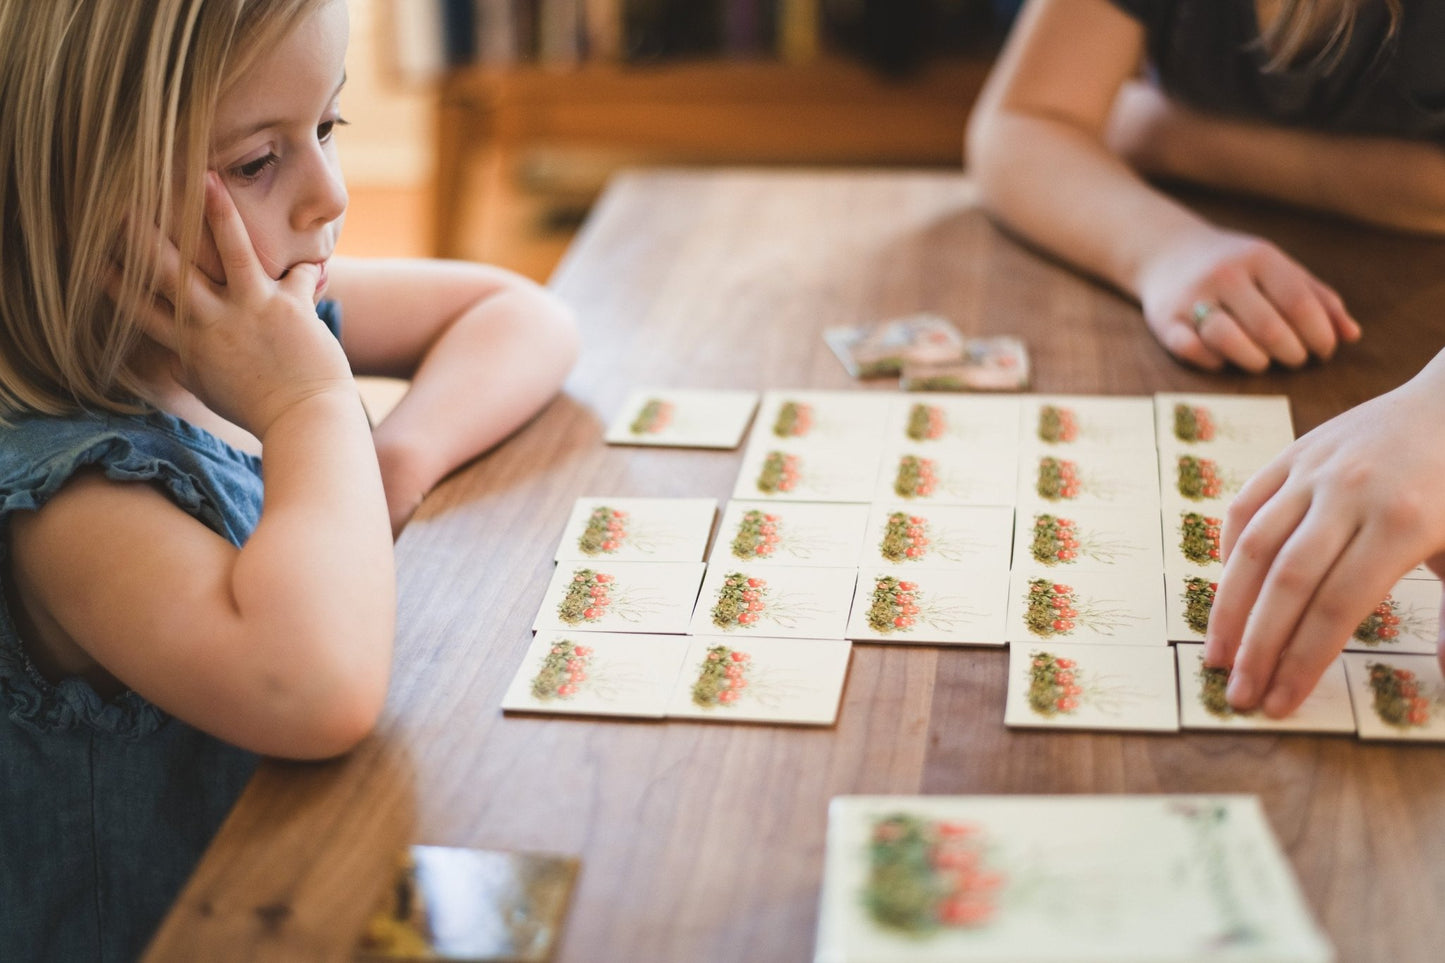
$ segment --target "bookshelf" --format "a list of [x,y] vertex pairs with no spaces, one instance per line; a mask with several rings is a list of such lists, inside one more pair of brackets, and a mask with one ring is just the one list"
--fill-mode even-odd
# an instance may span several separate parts
[[[509,249],[546,217],[547,189],[527,184],[528,160],[540,153],[585,155],[601,169],[634,163],[959,166],[967,117],[990,66],[993,50],[991,35],[895,78],[828,47],[821,32],[820,0],[768,0],[768,49],[743,56],[719,51],[639,62],[618,55],[628,33],[621,0],[565,0],[576,15],[576,46],[559,52],[555,42],[526,58],[492,56],[443,71],[439,80],[432,244],[438,256],[466,256],[508,264]],[[575,205],[588,200],[574,187],[568,200]],[[547,23],[536,23],[541,44]],[[476,50],[486,49],[479,33]]]

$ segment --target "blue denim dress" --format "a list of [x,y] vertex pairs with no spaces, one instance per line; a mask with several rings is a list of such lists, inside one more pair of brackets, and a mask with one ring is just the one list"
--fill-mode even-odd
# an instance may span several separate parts
[[[252,774],[258,758],[173,719],[132,691],[106,701],[79,677],[47,682],[30,662],[11,615],[7,593],[0,593],[0,958],[10,961],[125,961],[137,958]],[[38,509],[80,469],[99,470],[110,480],[150,484],[205,525],[239,547],[260,519],[263,492],[260,460],[166,413],[153,412],[141,415],[83,414],[67,417],[28,417],[0,430],[0,577],[9,580],[10,515]],[[325,301],[317,312],[335,333],[340,314]]]

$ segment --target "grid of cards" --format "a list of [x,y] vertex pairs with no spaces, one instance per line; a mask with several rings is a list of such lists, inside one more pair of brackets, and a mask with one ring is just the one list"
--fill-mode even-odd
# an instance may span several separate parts
[[[849,642],[1011,646],[1006,723],[1012,726],[1169,731],[1218,728],[1360,733],[1365,738],[1441,738],[1445,685],[1433,660],[1440,586],[1423,568],[1401,581],[1358,630],[1309,701],[1284,721],[1233,712],[1223,698],[1223,677],[1199,659],[1218,572],[1221,516],[1246,479],[1291,443],[1293,432],[1286,398],[1217,395],[944,397],[888,392],[798,391],[763,394],[734,490],[703,564],[717,505],[710,499],[580,498],[562,536],[555,572],[533,629],[540,633],[503,705],[510,710],[644,716],[695,714],[705,717],[831,723],[841,692]],[[703,428],[709,410],[739,438],[753,407],[671,393],[672,419]],[[615,424],[635,424],[658,393],[638,391]]]

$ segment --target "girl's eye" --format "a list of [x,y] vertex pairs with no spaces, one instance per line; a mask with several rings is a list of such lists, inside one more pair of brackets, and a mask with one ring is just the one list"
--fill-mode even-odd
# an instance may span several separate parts
[[262,174],[278,160],[277,155],[272,151],[261,157],[230,169],[233,177],[244,184],[251,183],[259,179]]
[[337,126],[346,126],[350,123],[343,118],[337,117],[336,119],[325,121],[318,125],[317,130],[317,136],[318,142],[325,143],[331,139]]

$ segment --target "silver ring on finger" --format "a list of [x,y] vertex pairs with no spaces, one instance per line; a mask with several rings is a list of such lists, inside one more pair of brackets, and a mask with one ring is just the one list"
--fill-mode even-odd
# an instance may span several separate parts
[[1193,303],[1187,316],[1197,334],[1204,323],[1214,312],[1222,310],[1222,306],[1218,302],[1207,300],[1200,300]]

